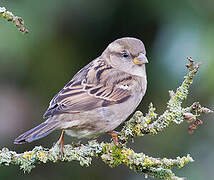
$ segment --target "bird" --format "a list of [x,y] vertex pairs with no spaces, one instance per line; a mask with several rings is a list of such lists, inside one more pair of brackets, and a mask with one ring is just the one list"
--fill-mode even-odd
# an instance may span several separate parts
[[56,94],[50,102],[49,106],[43,116],[46,120],[37,126],[20,135],[14,140],[14,144],[18,144],[29,143],[44,137],[56,130],[62,130],[62,131],[59,141],[61,152],[63,152],[64,144],[64,134],[78,138],[93,138],[105,133],[107,133],[111,135],[115,145],[119,145],[117,133],[114,129],[127,119],[130,114],[134,112],[144,96],[147,88],[147,82],[146,69],[145,65],[148,61],[144,44],[141,40],[133,37],[124,37],[116,40],[109,44],[102,54],[87,65],[74,75],[72,79],[65,85],[63,89]]

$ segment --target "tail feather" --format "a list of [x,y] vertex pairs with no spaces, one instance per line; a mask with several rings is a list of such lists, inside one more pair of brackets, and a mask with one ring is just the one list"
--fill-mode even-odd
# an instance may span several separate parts
[[14,144],[22,144],[27,142],[31,142],[41,138],[48,135],[50,133],[55,130],[59,128],[59,121],[53,121],[51,122],[44,122],[35,127],[36,128],[31,129],[28,131],[24,133],[18,137],[14,140]]

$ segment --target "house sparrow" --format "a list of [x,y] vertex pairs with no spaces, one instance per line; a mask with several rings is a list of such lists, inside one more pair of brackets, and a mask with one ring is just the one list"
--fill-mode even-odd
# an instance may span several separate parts
[[62,134],[59,140],[61,146],[61,150],[63,151],[64,141],[64,130],[67,135],[79,138],[87,137],[88,138],[95,137],[103,133],[107,133],[111,134],[115,144],[118,145],[117,134],[114,130],[117,127],[134,111],[141,101],[146,91],[147,86],[147,82],[145,64],[149,62],[146,57],[146,51],[143,43],[140,39],[126,37],[124,38],[118,39],[108,45],[108,46],[101,55],[80,70],[51,101],[49,106],[43,117],[48,119],[36,127],[26,132],[15,139],[14,144],[20,144],[36,140],[45,136],[57,129],[63,129]]

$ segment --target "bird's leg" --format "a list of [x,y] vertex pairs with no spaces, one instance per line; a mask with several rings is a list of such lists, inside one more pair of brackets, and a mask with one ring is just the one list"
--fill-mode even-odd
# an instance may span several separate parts
[[116,146],[119,147],[118,133],[119,132],[114,131],[111,131],[107,132],[107,133],[112,136],[113,141]]
[[65,154],[64,153],[64,133],[65,133],[63,129],[60,137],[60,138],[58,142],[60,145],[60,147],[61,155]]

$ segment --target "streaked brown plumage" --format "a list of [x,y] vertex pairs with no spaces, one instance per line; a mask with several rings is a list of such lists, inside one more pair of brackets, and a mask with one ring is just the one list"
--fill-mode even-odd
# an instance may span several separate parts
[[[19,144],[36,140],[45,136],[57,129],[62,129],[69,135],[79,138],[86,137],[90,138],[107,132],[111,132],[125,120],[136,108],[142,99],[145,93],[147,85],[145,63],[148,63],[146,56],[146,52],[143,44],[140,40],[133,38],[121,38],[111,43],[102,54],[102,55],[94,60],[79,71],[51,101],[49,106],[43,117],[48,119],[36,127],[26,132],[15,139],[14,143]],[[63,141],[63,135],[60,139]]]

